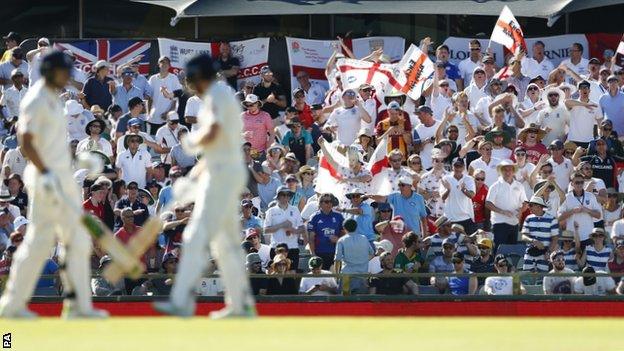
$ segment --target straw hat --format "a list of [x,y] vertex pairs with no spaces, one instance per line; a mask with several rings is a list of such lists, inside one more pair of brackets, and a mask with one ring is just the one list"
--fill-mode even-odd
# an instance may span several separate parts
[[517,164],[513,163],[511,160],[505,159],[506,160],[502,160],[497,166],[497,170],[500,175],[503,167],[512,166],[513,168],[514,173],[517,172]]
[[271,265],[271,269],[274,270],[275,270],[276,265],[279,263],[286,262],[286,269],[287,271],[290,270],[291,265],[292,261],[289,259],[283,254],[277,254],[273,259],[273,261]]
[[537,138],[538,142],[542,140],[546,134],[547,134],[545,130],[543,129],[538,125],[534,123],[532,123],[527,126],[526,126],[522,129],[521,130],[518,135],[518,139],[525,143],[527,135],[530,131],[537,133]]

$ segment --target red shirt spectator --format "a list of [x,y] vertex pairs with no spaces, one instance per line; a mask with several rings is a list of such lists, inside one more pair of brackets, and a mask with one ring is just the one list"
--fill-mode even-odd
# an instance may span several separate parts
[[311,128],[313,123],[314,123],[314,119],[312,115],[311,107],[307,104],[304,104],[302,109],[301,110],[299,109],[295,106],[299,112],[299,118],[301,122],[305,129],[307,129]]
[[87,200],[83,202],[82,206],[85,211],[97,217],[104,222],[105,213],[104,200],[108,191],[101,184],[95,184],[90,187],[91,195]]
[[479,173],[474,176],[475,180],[476,190],[475,196],[472,198],[473,202],[474,213],[475,219],[475,223],[484,223],[486,218],[485,213],[485,205],[486,199],[488,192],[488,187],[484,184],[485,178],[484,173]]

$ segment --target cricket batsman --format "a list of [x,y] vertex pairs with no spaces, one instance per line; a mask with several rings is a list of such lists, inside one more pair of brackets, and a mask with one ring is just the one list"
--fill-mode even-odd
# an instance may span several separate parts
[[91,238],[79,222],[81,193],[72,176],[71,159],[69,147],[66,141],[67,124],[62,102],[59,97],[60,90],[67,85],[73,64],[67,55],[59,51],[51,51],[42,59],[40,70],[42,78],[27,93],[21,103],[18,124],[18,136],[24,155],[30,162],[25,169],[24,178],[28,193],[32,200],[29,210],[30,222],[23,242],[15,254],[6,288],[0,300],[0,318],[33,318],[37,315],[28,309],[27,305],[42,271],[44,263],[57,239],[62,243],[63,249],[59,256],[62,271],[61,276],[66,296],[64,301],[63,314],[64,318],[102,318],[108,316],[107,312],[93,308],[91,299],[89,261],[92,249]]
[[211,313],[212,318],[237,317],[255,317],[254,299],[251,294],[243,253],[239,242],[240,224],[238,210],[239,197],[245,187],[247,174],[241,150],[242,140],[241,136],[242,124],[240,117],[240,105],[228,86],[216,80],[215,62],[207,55],[200,55],[187,62],[186,78],[190,88],[198,92],[203,98],[203,105],[198,118],[199,129],[185,139],[189,150],[200,155],[200,162],[192,171],[196,186],[194,194],[195,207],[190,221],[183,234],[183,243],[180,262],[169,302],[155,303],[155,309],[166,314],[182,316],[192,316],[195,312],[195,288],[199,281],[206,266],[210,251],[217,260],[221,278],[225,288],[225,301],[226,307],[222,310]]

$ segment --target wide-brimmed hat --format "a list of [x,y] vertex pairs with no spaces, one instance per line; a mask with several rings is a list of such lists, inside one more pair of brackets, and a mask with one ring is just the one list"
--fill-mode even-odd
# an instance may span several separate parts
[[353,196],[354,195],[361,195],[362,197],[366,193],[359,188],[357,187],[352,190],[344,194],[347,199],[351,199]]
[[486,86],[485,91],[488,92],[490,91],[492,85],[497,84],[499,84],[501,87],[501,92],[503,92],[506,88],[507,84],[506,81],[501,81],[500,79],[494,78],[490,80]]
[[532,196],[530,200],[528,202],[529,206],[531,204],[535,204],[540,206],[544,208],[548,207],[544,201],[542,197],[536,196]]
[[248,107],[249,105],[258,104],[261,108],[263,104],[262,102],[258,97],[257,95],[253,94],[248,94],[245,98],[245,100],[241,102],[242,106],[244,107]]
[[542,100],[547,102],[548,100],[548,95],[552,93],[557,93],[559,96],[559,104],[564,104],[565,94],[562,90],[557,87],[547,87],[542,94]]
[[526,141],[526,137],[528,133],[532,131],[536,133],[537,133],[537,140],[538,142],[542,140],[546,134],[547,134],[545,130],[543,129],[538,125],[534,123],[532,123],[527,126],[526,126],[522,129],[521,130],[518,135],[518,139],[524,142]]
[[100,128],[100,132],[99,134],[100,136],[103,132],[104,133],[106,126],[105,122],[97,118],[87,123],[85,127],[85,133],[88,135],[90,135],[89,128],[95,124],[99,124]]
[[68,115],[74,115],[81,114],[85,110],[84,108],[78,101],[74,100],[67,100],[65,103],[65,114]]
[[125,149],[128,149],[128,140],[132,137],[138,137],[139,139],[139,144],[145,143],[144,142],[144,138],[139,134],[135,134],[129,133],[125,135],[123,143]]
[[503,143],[504,145],[509,143],[511,139],[511,136],[504,129],[497,127],[493,127],[489,132],[485,134],[484,139],[484,140],[489,141],[493,143],[494,138],[498,136],[503,136]]
[[450,219],[445,216],[441,216],[434,222],[435,226],[439,228],[440,227],[446,224],[451,222]]
[[574,233],[570,230],[562,230],[559,236],[559,241],[574,241]]
[[441,149],[442,146],[447,145],[451,146],[452,149],[455,149],[456,145],[457,145],[456,142],[449,139],[441,139],[439,143],[435,144],[434,147],[436,149]]
[[274,150],[279,150],[283,153],[281,154],[284,155],[286,154],[286,150],[284,146],[278,143],[274,142],[267,148],[267,153],[269,153]]
[[517,172],[517,164],[512,162],[511,160],[505,159],[504,158],[497,166],[497,172],[500,174],[502,170],[503,166],[504,167],[510,166],[513,167],[514,173]]
[[271,265],[271,267],[274,271],[275,270],[275,266],[279,263],[284,262],[286,262],[287,267],[286,270],[290,270],[291,265],[292,261],[283,254],[276,254]]
[[94,114],[102,114],[102,115],[106,112],[98,105],[93,105],[92,107],[91,105],[90,112],[92,112]]
[[362,136],[368,136],[366,137],[372,138],[373,133],[371,129],[364,127],[359,130],[357,135],[358,137],[358,138]]
[[308,165],[304,165],[299,168],[299,170],[296,175],[299,177],[301,177],[303,173],[310,172],[314,173],[315,172],[314,168]]
[[389,103],[391,98],[400,98],[400,105],[402,106],[405,104],[406,100],[406,94],[399,90],[394,89],[384,96],[384,102],[387,106]]
[[149,200],[148,204],[152,206],[155,202],[154,198],[148,190],[140,188],[139,190],[138,188],[139,196],[139,197],[144,196],[146,196]]
[[381,248],[386,252],[392,252],[394,246],[392,242],[386,239],[384,239],[380,241],[374,241],[373,243],[376,249]]
[[291,198],[294,194],[294,192],[292,190],[285,186],[280,186],[276,191],[274,199],[277,200],[279,194],[284,193],[288,193]]

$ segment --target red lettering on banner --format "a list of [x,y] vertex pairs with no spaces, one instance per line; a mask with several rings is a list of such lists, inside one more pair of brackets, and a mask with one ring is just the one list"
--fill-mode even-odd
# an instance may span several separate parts
[[250,77],[259,75],[260,73],[260,69],[264,66],[268,64],[267,62],[264,62],[253,66],[242,68],[239,71],[239,75],[238,73],[237,79],[242,79]]

